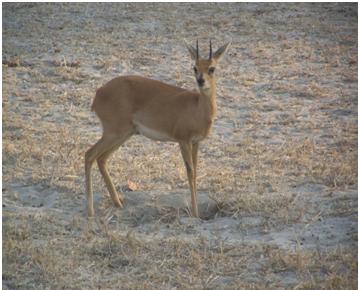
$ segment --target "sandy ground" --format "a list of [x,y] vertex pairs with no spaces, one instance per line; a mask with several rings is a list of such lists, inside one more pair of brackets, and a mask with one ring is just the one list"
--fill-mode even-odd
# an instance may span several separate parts
[[[357,289],[358,203],[358,147],[358,65],[358,4],[352,4],[29,4],[3,3],[3,90],[2,94],[3,118],[3,216],[3,289]],[[90,108],[96,89],[117,75],[138,74],[187,88],[195,88],[190,57],[184,46],[184,40],[194,43],[198,37],[202,53],[207,53],[210,37],[215,48],[232,39],[232,45],[218,72],[218,115],[211,136],[200,145],[198,184],[202,220],[190,218],[188,208],[189,192],[186,175],[177,144],[154,142],[140,136],[131,137],[111,158],[110,171],[118,189],[124,192],[126,200],[124,209],[114,209],[97,169],[93,169],[96,218],[89,221],[86,216],[84,184],[84,152],[101,137],[101,126]]]

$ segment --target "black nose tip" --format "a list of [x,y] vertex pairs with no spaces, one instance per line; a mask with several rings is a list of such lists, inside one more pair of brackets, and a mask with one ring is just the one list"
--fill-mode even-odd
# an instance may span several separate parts
[[205,81],[203,78],[199,78],[201,79],[197,79],[198,84],[199,86],[203,86]]

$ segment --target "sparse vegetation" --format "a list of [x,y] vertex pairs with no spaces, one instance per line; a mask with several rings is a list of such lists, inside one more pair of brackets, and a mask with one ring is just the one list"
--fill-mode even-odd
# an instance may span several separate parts
[[[205,3],[190,4],[134,3],[97,4],[93,3],[3,3],[3,100],[3,289],[355,289],[358,282],[357,259],[358,231],[356,210],[358,205],[357,70],[357,53],[358,8],[357,4],[287,3],[283,4]],[[177,195],[189,196],[186,174],[177,144],[154,142],[139,136],[132,138],[116,152],[110,162],[111,174],[118,187],[125,190],[126,204],[123,210],[114,209],[98,172],[93,171],[97,218],[86,219],[84,180],[84,153],[101,135],[100,123],[89,109],[96,89],[117,75],[140,74],[189,88],[194,87],[190,58],[183,44],[184,39],[193,41],[198,37],[203,42],[211,38],[216,45],[232,38],[232,44],[218,81],[218,117],[211,135],[201,146],[198,171],[198,190],[216,200],[219,209],[202,221],[191,219],[183,207],[175,208]],[[166,204],[161,200],[163,196],[174,197]]]

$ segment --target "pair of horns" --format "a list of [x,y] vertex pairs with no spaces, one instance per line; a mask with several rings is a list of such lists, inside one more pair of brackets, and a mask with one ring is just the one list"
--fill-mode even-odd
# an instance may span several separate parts
[[[196,41],[196,58],[199,59],[199,49],[198,38]],[[209,44],[210,48],[209,55],[209,59],[212,59],[212,43],[210,38]]]

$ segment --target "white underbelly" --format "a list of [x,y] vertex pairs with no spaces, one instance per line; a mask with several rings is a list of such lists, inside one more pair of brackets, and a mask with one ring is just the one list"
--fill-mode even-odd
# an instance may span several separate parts
[[147,127],[145,125],[138,123],[136,123],[136,128],[139,134],[156,141],[176,141],[164,132]]

